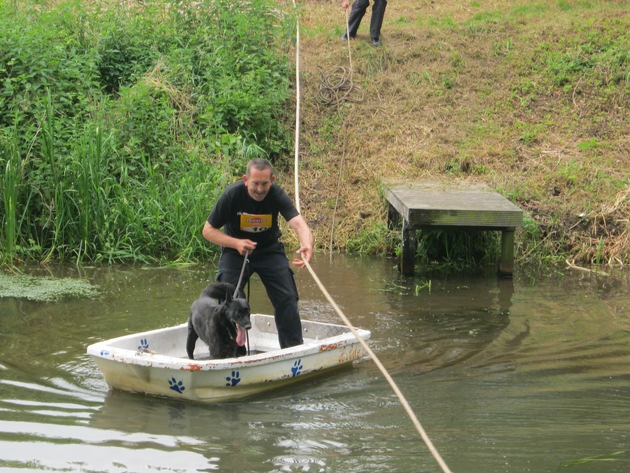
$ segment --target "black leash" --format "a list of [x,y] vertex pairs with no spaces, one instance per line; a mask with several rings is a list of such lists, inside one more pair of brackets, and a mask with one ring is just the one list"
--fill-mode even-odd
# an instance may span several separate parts
[[248,262],[248,258],[249,252],[245,252],[244,259],[243,263],[238,282],[236,286],[234,294],[233,293],[233,298],[237,298],[239,289],[240,286],[243,278],[246,266]]
[[[242,282],[246,266],[248,262],[248,258],[249,252],[245,252],[244,259],[238,282],[236,286],[235,291],[232,298],[237,298],[240,286]],[[247,356],[250,356],[249,330],[246,331],[247,352]],[[250,297],[250,290],[251,286],[250,283],[250,279],[248,277],[247,284],[247,289],[248,287],[246,299],[249,303]]]
[[[249,304],[250,299],[251,281],[248,277],[247,284],[247,294],[246,299]],[[249,331],[250,330],[246,331],[247,353],[247,356],[251,355],[250,354],[250,348],[249,335]]]

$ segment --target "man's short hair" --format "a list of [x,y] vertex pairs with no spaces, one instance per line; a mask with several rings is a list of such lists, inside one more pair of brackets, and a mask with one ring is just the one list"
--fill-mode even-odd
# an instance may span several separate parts
[[267,159],[261,158],[255,158],[250,160],[247,166],[246,171],[246,175],[250,177],[250,169],[254,168],[260,171],[264,171],[268,169],[271,171],[271,175],[273,176],[273,168],[271,163]]

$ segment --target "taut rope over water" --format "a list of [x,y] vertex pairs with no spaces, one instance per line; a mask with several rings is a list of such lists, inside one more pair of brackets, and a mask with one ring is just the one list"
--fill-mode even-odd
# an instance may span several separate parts
[[355,336],[365,350],[375,363],[391,387],[416,428],[422,439],[433,456],[442,469],[444,473],[452,473],[448,466],[444,461],[420,423],[408,402],[387,370],[366,342],[360,337],[358,333],[327,291],[310,265],[302,255],[304,262],[311,275],[326,298],[344,323]]
[[[419,433],[422,439],[433,456],[442,469],[443,473],[452,473],[447,465],[442,458],[425,431],[416,416],[411,407],[387,370],[367,344],[359,335],[356,330],[332,298],[321,282],[309,263],[302,254],[302,259],[309,272],[328,301],[345,324],[357,339],[364,349],[372,359],[388,382]],[[299,182],[298,178],[299,170],[299,148],[300,98],[300,71],[299,67],[300,47],[299,24],[297,10],[296,0],[292,0],[296,13],[296,95],[295,158],[295,165],[294,169],[295,179],[295,194],[296,208],[300,213],[299,190]],[[348,14],[346,10],[346,31],[348,31]],[[348,36],[348,51],[350,56],[350,45]],[[351,68],[350,76],[353,74]],[[242,272],[244,271],[245,263],[244,264]]]

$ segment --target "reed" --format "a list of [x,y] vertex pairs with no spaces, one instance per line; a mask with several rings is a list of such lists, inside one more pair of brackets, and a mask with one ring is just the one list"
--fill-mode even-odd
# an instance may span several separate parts
[[105,223],[109,198],[109,191],[112,186],[112,177],[108,172],[111,151],[109,144],[111,136],[104,137],[103,129],[100,123],[95,123],[94,125],[85,129],[84,134],[80,139],[74,154],[74,159],[71,168],[74,185],[71,202],[73,206],[72,214],[78,216],[71,234],[65,238],[79,242],[74,252],[78,262],[86,257],[91,260],[104,242],[102,229]]
[[48,218],[44,228],[51,231],[48,244],[48,253],[43,261],[50,261],[58,247],[63,246],[63,240],[62,230],[64,225],[65,209],[65,184],[61,170],[61,165],[56,154],[56,124],[54,118],[54,111],[51,94],[48,90],[46,95],[44,113],[40,124],[42,132],[41,137],[42,145],[41,149],[44,174],[50,182],[50,187],[42,187],[43,206],[48,212]]
[[435,230],[419,232],[417,243],[417,256],[422,263],[426,265],[445,267],[461,270],[461,269],[487,265],[496,263],[497,258],[500,254],[500,243],[499,232],[479,231]]
[[2,230],[0,234],[2,237],[2,249],[1,258],[4,263],[12,264],[15,258],[18,232],[17,223],[17,206],[19,199],[19,186],[22,179],[22,164],[21,159],[13,141],[5,144],[0,151],[0,162],[5,161],[4,172],[2,176],[3,190],[3,195],[2,193],[4,212],[0,221]]

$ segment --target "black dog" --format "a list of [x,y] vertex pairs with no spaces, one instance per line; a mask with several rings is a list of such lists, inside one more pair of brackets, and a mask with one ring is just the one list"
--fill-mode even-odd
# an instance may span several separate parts
[[210,357],[214,359],[228,358],[246,354],[245,345],[247,335],[245,331],[251,329],[250,308],[246,298],[233,298],[234,286],[230,284],[217,282],[210,285],[202,291],[199,298],[193,302],[188,323],[188,334],[186,346],[187,353],[190,359],[194,359],[194,350],[198,337],[209,346]]

